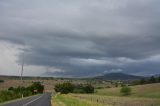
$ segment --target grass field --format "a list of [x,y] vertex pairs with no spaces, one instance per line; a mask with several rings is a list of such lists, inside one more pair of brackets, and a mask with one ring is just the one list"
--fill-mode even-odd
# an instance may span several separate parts
[[160,83],[155,83],[157,84],[150,84],[134,86],[131,87],[132,91],[132,94],[129,96],[122,96],[120,92],[120,88],[112,88],[98,89],[96,93],[94,94],[74,94],[62,95],[54,96],[52,100],[52,102],[53,106],[160,106]]
[[[160,83],[157,83],[153,84],[140,85],[136,86],[131,86],[132,92],[133,93],[129,96],[134,97],[140,97],[155,98],[160,98]],[[97,92],[95,94],[99,95],[112,96],[121,96],[120,89],[121,88],[107,88],[105,89],[97,89]]]
[[128,97],[124,97],[108,96],[107,96],[91,95],[93,94],[89,95],[85,94],[69,94],[67,95],[58,95],[53,97],[52,102],[52,106],[160,106],[160,101],[159,99],[143,98]]
[[143,98],[128,97],[124,97],[108,96],[102,96],[94,95],[80,94],[76,95],[78,94],[72,94],[73,97],[78,98],[82,100],[87,100],[91,102],[95,102],[96,101],[98,103],[103,104],[103,106],[108,106],[106,105],[113,106],[160,106],[160,99]]
[[[71,95],[66,95],[62,94],[62,95],[59,94],[55,96],[52,98],[52,106],[103,106],[103,104],[94,102],[92,101],[88,101],[87,99],[83,99],[77,98]],[[108,104],[107,106],[109,106]]]

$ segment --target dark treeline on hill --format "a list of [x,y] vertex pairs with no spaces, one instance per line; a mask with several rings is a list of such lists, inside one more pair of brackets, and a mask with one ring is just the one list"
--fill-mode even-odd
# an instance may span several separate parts
[[144,78],[142,76],[128,75],[130,74],[120,73],[110,73],[100,76],[94,77],[97,79],[110,80],[134,80]]
[[88,84],[77,84],[77,85],[69,83],[70,82],[65,82],[67,83],[57,84],[56,84],[54,89],[55,89],[56,92],[59,92],[63,94],[72,93],[94,93],[94,87],[92,85]]
[[153,76],[146,78],[142,78],[139,80],[137,80],[133,81],[134,86],[135,85],[144,84],[156,83],[160,83],[160,76],[158,77]]
[[18,98],[20,98],[22,95],[22,93],[24,97],[30,96],[38,93],[43,93],[44,89],[44,88],[43,84],[42,86],[40,82],[34,82],[33,84],[27,87],[16,87],[18,88],[11,87],[7,89],[9,90],[6,90],[0,91],[0,103],[6,101]]

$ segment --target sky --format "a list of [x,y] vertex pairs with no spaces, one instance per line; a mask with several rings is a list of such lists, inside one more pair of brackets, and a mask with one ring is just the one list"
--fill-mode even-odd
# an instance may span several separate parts
[[160,0],[0,0],[0,75],[20,75],[22,61],[24,60],[24,76],[44,76],[67,77],[88,77],[102,75],[107,73],[118,72],[126,73],[136,75],[149,75],[160,74]]

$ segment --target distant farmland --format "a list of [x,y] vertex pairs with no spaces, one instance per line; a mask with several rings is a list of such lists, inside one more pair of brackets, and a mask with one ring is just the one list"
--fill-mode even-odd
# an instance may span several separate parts
[[78,79],[72,79],[56,78],[51,78],[53,79],[49,78],[48,79],[46,78],[38,78],[32,77],[34,78],[30,77],[32,78],[24,78],[23,83],[21,82],[19,77],[0,77],[0,79],[4,80],[4,82],[0,83],[0,90],[4,90],[10,88],[8,87],[12,87],[25,86],[26,87],[30,85],[34,82],[37,82],[38,81],[42,83],[45,87],[45,91],[53,91],[54,89],[54,85],[58,83],[69,82],[76,84],[83,84],[92,83],[90,84],[94,85],[95,88],[103,87],[104,88],[110,86],[108,87],[113,87],[114,85],[107,81],[92,80]]

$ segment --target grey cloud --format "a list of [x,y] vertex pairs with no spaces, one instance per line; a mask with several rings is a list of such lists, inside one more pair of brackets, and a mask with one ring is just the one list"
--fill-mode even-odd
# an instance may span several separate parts
[[[136,0],[132,1],[126,0],[119,1],[115,0],[96,0],[76,1],[72,0],[66,1],[48,0],[45,2],[41,0],[23,1],[19,0],[13,1],[8,1],[2,0],[0,3],[0,41],[6,41],[14,44],[25,45],[28,50],[24,49],[25,63],[27,65],[32,65],[48,67],[54,67],[65,70],[62,72],[53,72],[47,71],[43,74],[52,74],[58,76],[66,76],[64,75],[73,76],[91,76],[104,73],[105,72],[110,72],[116,70],[121,70],[127,73],[131,73],[135,74],[139,72],[143,74],[148,74],[152,73],[153,68],[147,64],[154,64],[154,73],[158,73],[160,67],[152,62],[145,59],[160,54],[159,38],[160,30],[160,16],[159,11],[160,9],[158,0]],[[20,52],[17,63],[21,63],[22,59],[22,55]],[[147,60],[142,64],[137,61]],[[90,63],[85,62],[88,59]],[[91,60],[97,61],[95,63]],[[76,65],[72,63],[77,62]],[[123,60],[117,60],[121,58]],[[75,62],[74,59],[78,59]],[[117,63],[121,61],[121,64]]]

